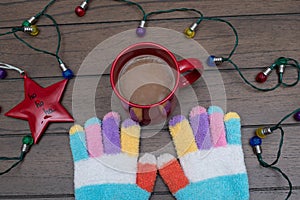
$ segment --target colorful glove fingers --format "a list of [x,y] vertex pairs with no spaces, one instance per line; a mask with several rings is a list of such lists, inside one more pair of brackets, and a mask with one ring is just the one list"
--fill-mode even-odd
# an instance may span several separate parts
[[238,114],[231,112],[225,115],[220,107],[211,106],[207,112],[205,108],[199,106],[192,109],[190,116],[189,121],[183,116],[176,116],[171,119],[169,123],[170,132],[178,155],[179,161],[170,154],[164,154],[159,157],[157,161],[160,174],[174,196],[179,200],[244,200],[249,199],[249,190],[248,181],[241,144],[241,129],[240,118]]
[[141,199],[139,200],[149,199],[151,193],[153,189],[156,177],[156,158],[150,154],[146,154],[138,160],[140,132],[140,126],[135,122],[130,119],[124,121],[119,129],[120,118],[117,113],[111,112],[104,116],[102,124],[98,118],[92,118],[86,121],[84,128],[79,125],[72,126],[70,130],[70,144],[73,156],[74,164],[74,175],[75,197],[78,200],[134,200]]
[[225,117],[221,108],[213,106],[207,110],[199,106],[192,109],[189,120],[180,115],[172,118],[169,123],[169,129],[180,161],[170,154],[163,154],[156,159],[152,154],[145,154],[138,160],[139,148],[140,126],[135,122],[129,119],[124,121],[119,129],[120,118],[118,114],[113,112],[109,113],[103,118],[103,122],[96,118],[89,119],[85,124],[85,131],[80,125],[74,125],[70,130],[70,141],[74,162],[74,171],[75,197],[79,200],[110,200],[114,199],[121,200],[141,200],[149,198],[154,187],[157,169],[171,192],[179,200],[242,200],[249,199],[249,190],[248,181],[241,144],[241,129],[240,118],[237,113],[227,113]]

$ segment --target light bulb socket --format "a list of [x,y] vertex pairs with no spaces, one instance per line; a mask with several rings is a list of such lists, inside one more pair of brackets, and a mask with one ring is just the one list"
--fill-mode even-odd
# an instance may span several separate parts
[[263,139],[264,138],[268,135],[272,134],[273,132],[270,127],[266,127],[264,128],[259,128],[256,130],[256,134],[258,137]]
[[62,71],[66,71],[68,69],[65,65],[64,63],[60,63],[59,67],[60,67]]
[[36,23],[37,22],[37,18],[34,16],[31,17],[31,18],[27,20],[31,25]]
[[270,75],[272,71],[272,70],[269,66],[264,72],[263,70],[263,74],[266,76]]
[[282,74],[283,74],[285,69],[285,65],[284,64],[280,64],[282,65],[279,65],[278,72]]
[[217,57],[213,55],[210,55],[207,60],[207,65],[213,67],[218,66],[222,64],[224,60],[222,57]]
[[146,21],[144,20],[143,20],[139,23],[141,24],[137,27],[141,28],[144,28],[145,26]]
[[223,58],[221,57],[214,57],[213,59],[214,63],[218,66],[222,64],[223,62]]
[[39,34],[39,30],[36,25],[32,25],[28,27],[26,26],[22,27],[23,31],[23,32],[28,33],[32,36],[37,36]]
[[22,26],[25,27],[29,27],[37,22],[37,18],[34,16],[29,19],[24,21],[23,20]]
[[266,127],[262,129],[262,133],[265,135],[269,135],[273,133],[273,132],[270,127]]
[[27,144],[23,144],[21,148],[21,152],[24,153],[30,152],[29,151],[29,150],[31,146],[32,145]]
[[86,10],[88,6],[88,3],[85,1],[83,1],[80,6],[82,9]]
[[198,26],[198,24],[197,23],[193,23],[189,28],[191,31],[195,31]]
[[257,146],[253,146],[253,150],[255,155],[262,154],[262,149],[260,145],[255,145]]
[[28,26],[24,27],[23,28],[23,32],[30,33],[34,30],[33,29],[32,27],[26,27]]

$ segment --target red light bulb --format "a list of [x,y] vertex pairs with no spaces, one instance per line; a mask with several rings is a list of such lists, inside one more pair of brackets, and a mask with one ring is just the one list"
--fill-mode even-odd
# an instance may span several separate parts
[[259,83],[264,83],[267,79],[267,74],[266,76],[263,72],[259,72],[261,73],[258,73],[256,77],[256,81]]
[[77,16],[81,17],[85,15],[85,8],[84,10],[81,6],[77,6],[75,9],[75,12]]

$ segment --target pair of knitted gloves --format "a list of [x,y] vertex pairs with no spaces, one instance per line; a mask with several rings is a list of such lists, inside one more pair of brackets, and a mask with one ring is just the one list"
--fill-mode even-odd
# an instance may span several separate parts
[[76,200],[140,200],[149,199],[154,187],[156,177],[158,172],[176,199],[181,200],[196,200],[200,199],[207,200],[242,200],[249,199],[248,181],[241,144],[241,127],[239,114],[232,112],[224,114],[221,108],[213,106],[207,110],[202,107],[198,106],[193,108],[188,119],[181,115],[173,117],[169,122],[169,129],[177,152],[178,160],[172,154],[163,154],[156,158],[154,155],[146,153],[138,159],[139,153],[140,126],[130,119],[123,121],[119,129],[120,119],[118,113],[112,112],[105,115],[102,121],[97,118],[92,118],[86,121],[85,126],[75,125],[70,128],[70,144],[74,161],[74,174],[75,194]]

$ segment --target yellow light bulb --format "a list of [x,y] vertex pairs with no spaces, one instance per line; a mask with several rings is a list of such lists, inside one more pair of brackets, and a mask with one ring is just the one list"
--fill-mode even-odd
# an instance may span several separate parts
[[263,128],[259,128],[256,130],[256,134],[258,137],[263,139],[266,138],[266,134],[265,136]]
[[40,32],[37,26],[35,25],[31,25],[30,27],[32,28],[32,32],[30,32],[30,35],[33,36],[37,36],[39,33]]
[[195,32],[196,31],[192,30],[188,27],[189,28],[186,28],[184,32],[186,36],[186,37],[190,38],[194,38],[195,34]]

